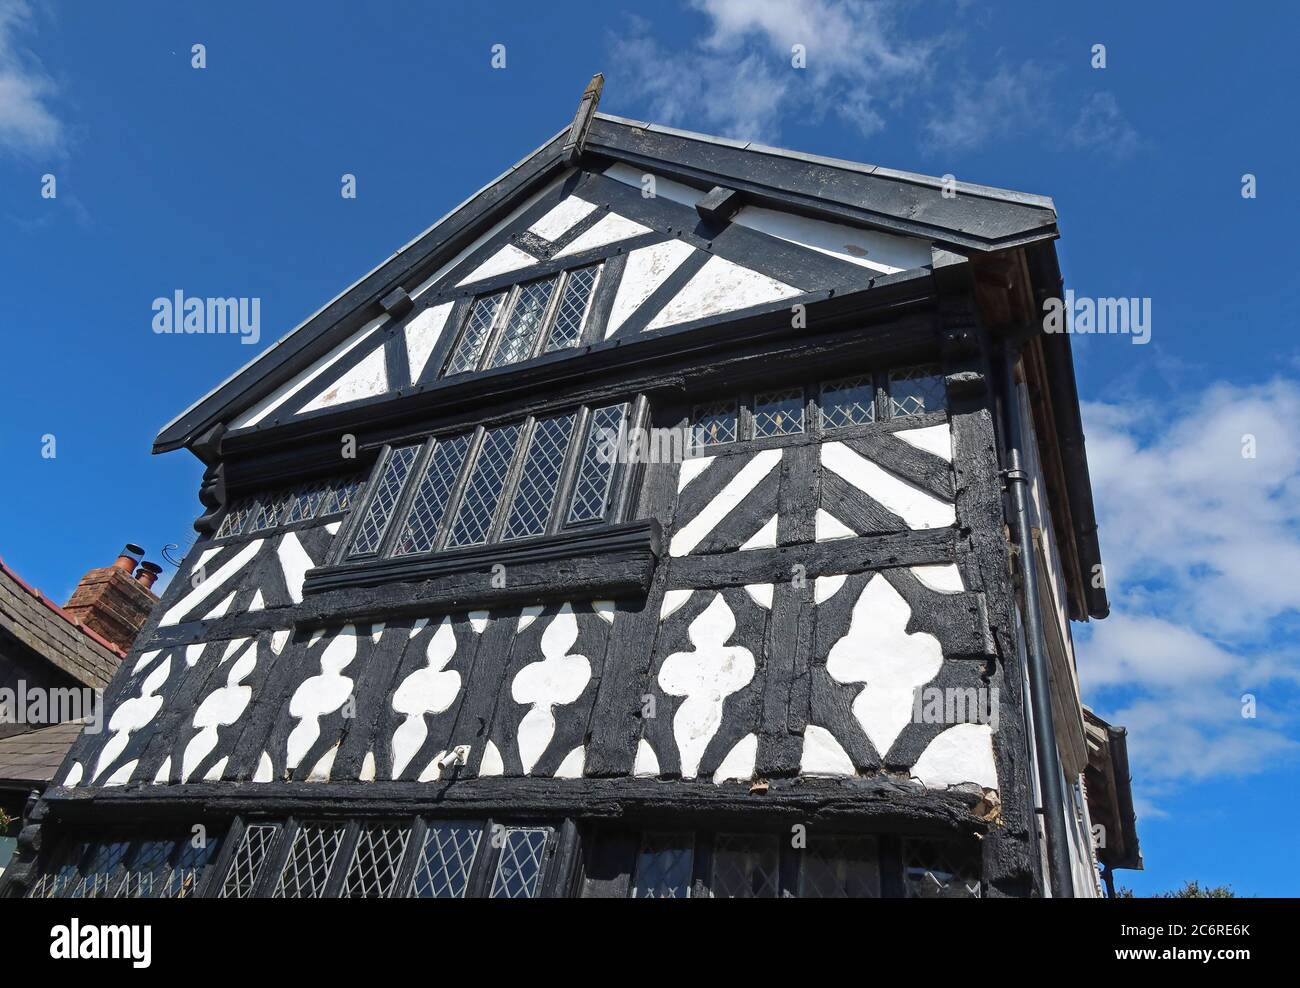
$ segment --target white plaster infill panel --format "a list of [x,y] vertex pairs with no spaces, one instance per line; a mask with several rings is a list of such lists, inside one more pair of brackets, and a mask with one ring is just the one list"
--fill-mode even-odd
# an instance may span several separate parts
[[928,241],[858,228],[756,206],[744,206],[732,219],[737,224],[802,247],[884,274],[923,267],[932,263],[932,244]]
[[454,303],[446,302],[425,309],[403,328],[411,379],[412,383],[418,381],[432,352],[441,336]]
[[383,346],[378,346],[336,381],[300,410],[306,412],[336,406],[386,393],[389,389],[385,355]]
[[555,257],[564,257],[653,232],[651,228],[616,213],[610,212],[569,244],[555,254]]
[[605,330],[605,339],[614,335],[623,325],[667,279],[695,250],[690,244],[674,239],[636,249],[629,254]]
[[538,260],[530,254],[511,244],[506,244],[459,282],[458,287],[510,272],[521,270],[537,264]]
[[670,544],[670,556],[686,556],[775,468],[781,457],[781,449],[766,449],[753,454],[745,465],[699,513],[674,534]]
[[904,520],[914,530],[946,527],[956,524],[955,507],[896,475],[887,471],[841,442],[825,442],[821,448],[821,463],[848,483],[864,493]]
[[712,256],[681,290],[655,316],[645,328],[649,331],[800,295],[800,290],[718,256]]
[[529,232],[548,241],[556,241],[566,232],[584,219],[596,208],[596,205],[571,194],[550,210],[529,228]]
[[389,317],[385,314],[370,321],[351,337],[314,363],[306,370],[279,388],[232,422],[231,431],[255,426],[318,378],[359,345],[367,340]]

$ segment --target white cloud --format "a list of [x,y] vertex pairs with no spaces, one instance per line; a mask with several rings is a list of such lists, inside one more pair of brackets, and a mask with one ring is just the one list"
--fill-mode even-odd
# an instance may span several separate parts
[[[890,94],[924,76],[931,43],[903,40],[893,28],[894,3],[877,0],[693,0],[690,5],[709,19],[706,33],[685,50],[669,51],[649,36],[645,22],[635,18],[627,35],[613,39],[614,64],[610,74],[628,73],[617,88],[646,95],[650,114],[657,123],[682,124],[692,120],[732,137],[769,141],[777,138],[783,116],[797,114],[816,119],[829,110],[866,136],[884,127],[882,108]],[[792,45],[805,47],[806,69],[792,66]]]
[[1065,137],[1071,145],[1082,150],[1098,152],[1116,159],[1124,159],[1132,156],[1141,145],[1136,131],[1121,111],[1114,95],[1109,92],[1095,92],[1086,99],[1073,126]]
[[20,35],[32,29],[32,12],[25,0],[0,0],[0,151],[8,151],[29,156],[61,152],[64,140],[64,128],[49,106],[49,101],[54,92],[54,85],[35,56],[18,41]]
[[[1178,403],[1084,404],[1089,459],[1112,615],[1079,634],[1079,668],[1084,690],[1105,717],[1128,727],[1136,787],[1148,802],[1178,785],[1225,775],[1246,775],[1266,770],[1279,759],[1300,756],[1296,712],[1300,707],[1300,651],[1293,642],[1300,609],[1300,442],[1293,429],[1300,416],[1300,383],[1281,379],[1250,387],[1208,383]],[[1244,693],[1255,696],[1257,717],[1242,717]]]
[[981,147],[991,141],[1037,129],[1043,116],[1052,112],[1045,103],[1047,88],[1053,73],[1032,61],[1019,66],[1002,66],[988,79],[981,82],[969,82],[956,87],[949,105],[943,110],[934,112],[924,126],[927,141],[935,150],[966,151]]

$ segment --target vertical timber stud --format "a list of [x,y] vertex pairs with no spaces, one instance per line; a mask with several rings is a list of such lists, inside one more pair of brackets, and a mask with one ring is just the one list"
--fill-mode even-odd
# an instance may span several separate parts
[[569,165],[575,165],[581,155],[587,134],[598,107],[604,83],[603,73],[597,73],[592,77],[582,96],[563,148],[563,156]]
[[1001,806],[981,845],[985,894],[991,897],[1042,894],[1031,772],[1015,631],[1015,597],[1008,567],[997,431],[992,390],[992,350],[988,332],[982,325],[973,298],[975,281],[967,258],[936,250],[934,276],[939,299],[938,323],[942,363],[949,398],[958,525],[958,565],[967,588],[984,593],[998,657],[985,673],[989,686],[999,689],[999,726],[993,742]]

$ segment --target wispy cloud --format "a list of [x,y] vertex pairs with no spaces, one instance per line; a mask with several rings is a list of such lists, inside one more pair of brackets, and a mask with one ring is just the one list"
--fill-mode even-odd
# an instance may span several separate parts
[[[1112,615],[1081,636],[1079,665],[1085,691],[1107,715],[1129,727],[1137,786],[1148,800],[1188,782],[1263,771],[1279,758],[1300,758],[1300,651],[1293,642],[1300,615],[1300,585],[1291,575],[1300,572],[1300,443],[1290,427],[1300,416],[1300,383],[1281,379],[1251,388],[1208,383],[1182,405],[1089,403],[1085,407],[1090,467],[1097,504]],[[1257,717],[1243,717],[1242,695],[1255,697]]]
[[[678,124],[694,119],[729,136],[772,141],[779,135],[782,120],[798,115],[816,119],[829,110],[865,136],[884,127],[884,95],[924,76],[933,42],[903,38],[894,26],[895,4],[878,0],[691,0],[691,6],[709,20],[706,32],[684,49],[670,51],[652,37],[645,20],[632,19],[628,32],[612,40],[615,70],[628,72],[627,89],[646,94],[651,115],[659,122]],[[795,45],[801,46],[805,67],[795,68]]]
[[992,141],[1039,128],[1044,115],[1050,116],[1047,89],[1054,73],[1032,61],[1016,66],[1001,66],[988,80],[968,82],[956,88],[949,105],[932,110],[923,128],[929,144],[934,149],[948,151],[968,151],[984,146]]
[[1067,140],[1073,147],[1087,151],[1093,151],[1117,159],[1129,159],[1139,148],[1141,143],[1135,129],[1122,112],[1113,93],[1103,91],[1091,94],[1085,101],[1074,124],[1066,135]]
[[0,0],[0,151],[29,157],[62,152],[66,130],[51,108],[50,101],[55,92],[54,83],[45,72],[39,60],[20,40],[23,35],[32,33],[34,27],[31,7],[23,0]]

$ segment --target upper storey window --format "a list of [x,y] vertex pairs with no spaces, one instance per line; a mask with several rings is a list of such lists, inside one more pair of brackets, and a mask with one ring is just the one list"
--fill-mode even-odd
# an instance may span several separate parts
[[883,420],[922,416],[946,410],[946,388],[940,368],[926,365],[895,370],[888,373],[868,373],[743,396],[739,399],[718,400],[696,405],[692,412],[690,435],[693,448],[702,451],[729,446],[739,441],[771,439],[817,431],[824,432],[866,425]]
[[497,368],[531,359],[541,354],[578,346],[590,314],[592,297],[600,275],[601,265],[593,265],[514,286],[510,289],[479,297],[474,301],[446,369],[445,377],[475,370]]
[[214,538],[218,539],[243,535],[247,536],[298,523],[345,513],[351,509],[364,481],[363,475],[356,474],[310,482],[297,487],[271,491],[237,499],[230,505]]
[[563,529],[610,520],[614,507],[613,484],[619,465],[608,454],[625,425],[630,406],[622,404],[589,407],[446,435],[389,450],[351,534],[346,559],[393,558],[554,534]]

